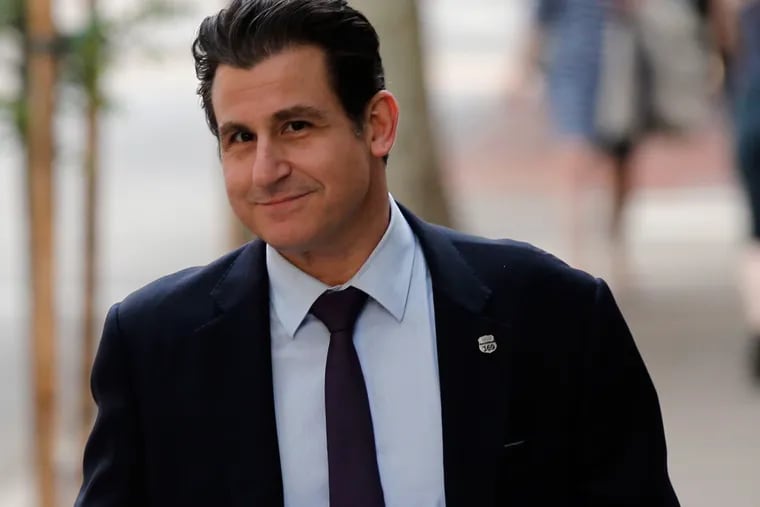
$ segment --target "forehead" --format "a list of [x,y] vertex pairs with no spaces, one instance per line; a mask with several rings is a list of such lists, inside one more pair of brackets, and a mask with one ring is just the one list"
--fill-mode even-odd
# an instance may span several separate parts
[[241,114],[252,115],[271,115],[282,109],[296,105],[305,105],[329,109],[340,106],[329,82],[324,51],[319,48],[311,46],[296,46],[277,53],[246,69],[223,65],[218,66],[211,91],[211,97],[217,119],[220,124],[234,116]]

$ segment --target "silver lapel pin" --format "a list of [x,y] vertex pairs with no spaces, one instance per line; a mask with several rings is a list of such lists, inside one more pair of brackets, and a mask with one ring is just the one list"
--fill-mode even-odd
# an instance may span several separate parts
[[493,335],[485,335],[478,338],[479,348],[482,353],[490,354],[494,352],[497,348],[497,344]]

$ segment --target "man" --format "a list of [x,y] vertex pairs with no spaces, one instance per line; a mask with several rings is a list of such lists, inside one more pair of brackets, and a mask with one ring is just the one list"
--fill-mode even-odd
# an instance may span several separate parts
[[472,237],[422,222],[389,197],[385,173],[399,115],[397,101],[385,88],[376,32],[365,18],[341,0],[234,0],[228,8],[203,22],[193,47],[201,97],[211,131],[217,136],[229,201],[240,220],[260,238],[204,267],[194,268],[160,279],[126,298],[109,311],[91,382],[99,413],[85,452],[83,484],[77,506],[286,506],[290,507],[449,506],[678,506],[667,475],[664,435],[656,393],[607,285],[525,244]]

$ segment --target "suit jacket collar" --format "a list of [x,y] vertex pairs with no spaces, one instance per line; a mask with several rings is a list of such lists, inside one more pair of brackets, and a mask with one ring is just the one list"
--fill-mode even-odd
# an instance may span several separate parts
[[[266,269],[265,248],[265,242],[258,240],[254,240],[240,249],[240,253],[232,262],[227,270],[212,290],[210,294],[216,303],[219,310],[223,313],[234,310],[244,302],[268,302],[269,283]],[[255,301],[249,301],[251,297]]]
[[445,229],[432,225],[421,220],[404,207],[399,204],[401,210],[421,244],[435,288],[457,303],[475,313],[482,311],[491,294],[491,290],[476,276],[472,268],[466,261],[452,243],[450,238]]

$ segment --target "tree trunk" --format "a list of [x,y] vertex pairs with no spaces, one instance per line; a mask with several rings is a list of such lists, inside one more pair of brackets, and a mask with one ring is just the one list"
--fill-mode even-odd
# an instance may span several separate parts
[[97,165],[98,155],[97,151],[98,135],[98,107],[88,103],[86,115],[86,123],[87,139],[85,169],[85,206],[84,280],[84,298],[82,312],[82,342],[81,387],[82,395],[81,414],[82,430],[84,437],[88,433],[92,420],[94,411],[90,393],[90,376],[94,355],[96,339],[95,332],[95,309],[97,278],[96,274],[97,262],[97,192],[98,172]]
[[351,0],[351,4],[367,16],[378,32],[380,39],[382,56],[386,72],[386,86],[399,100],[401,113],[397,141],[390,155],[388,170],[389,186],[394,197],[425,219],[442,225],[451,225],[451,217],[440,175],[440,167],[436,151],[434,134],[431,129],[425,81],[417,1],[412,0]]
[[53,131],[52,122],[54,109],[55,63],[52,49],[55,33],[51,12],[50,0],[28,0],[26,4],[29,42],[27,104],[28,109],[27,140],[27,168],[29,195],[32,299],[31,310],[32,358],[34,377],[35,409],[35,462],[41,507],[53,507],[55,500],[54,442],[55,422],[55,334],[53,230]]
[[[81,367],[81,422],[82,440],[86,439],[93,417],[94,409],[90,394],[90,374],[94,358],[96,338],[95,322],[98,258],[97,254],[98,200],[97,196],[99,165],[99,101],[97,86],[88,93],[86,109],[86,140],[84,165],[85,177],[84,230],[85,231],[83,268],[84,278],[84,298],[82,312],[82,331],[81,342],[82,346]],[[93,18],[95,15],[95,1],[89,2]]]

